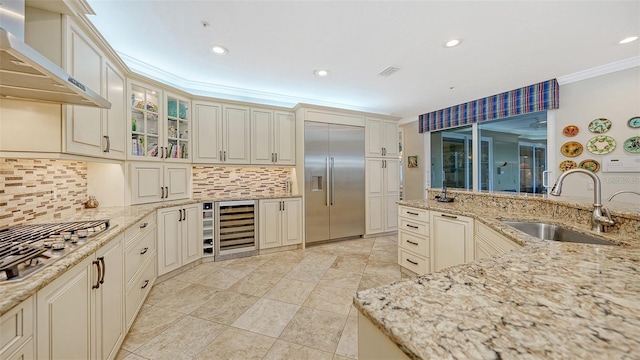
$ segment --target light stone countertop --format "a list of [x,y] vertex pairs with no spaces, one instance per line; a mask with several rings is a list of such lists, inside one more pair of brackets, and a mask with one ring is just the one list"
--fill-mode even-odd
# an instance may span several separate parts
[[118,207],[100,207],[93,209],[85,209],[70,216],[66,216],[61,219],[40,219],[33,223],[68,222],[75,221],[108,219],[110,223],[109,229],[89,239],[86,244],[71,253],[52,263],[40,271],[19,282],[8,282],[0,283],[0,316],[60,276],[70,268],[79,263],[127,229],[145,217],[159,209],[208,201],[254,200],[278,198],[298,198],[298,195],[277,195],[255,196],[249,195],[245,197],[228,197],[178,200],[147,204]]
[[[502,223],[499,219],[551,221],[590,234],[584,215],[561,208],[548,213],[536,209],[542,203],[530,202],[525,206],[514,196],[495,197],[488,195],[478,197],[476,192],[476,199],[445,204],[430,200],[399,201],[400,205],[470,216],[524,246],[518,250],[384,286],[358,292],[354,298],[354,306],[412,359],[496,359],[503,358],[546,359],[611,359],[636,358],[640,352],[640,239],[639,222],[634,211],[617,213],[632,218],[614,234],[606,234],[601,237],[619,245],[605,246],[538,240]],[[563,207],[563,202],[555,202],[552,206]],[[567,207],[581,207],[569,202]],[[567,214],[577,214],[575,219]]]

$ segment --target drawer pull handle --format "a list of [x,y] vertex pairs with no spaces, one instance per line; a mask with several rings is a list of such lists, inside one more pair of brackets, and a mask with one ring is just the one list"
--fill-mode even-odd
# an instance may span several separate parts
[[147,254],[147,252],[149,248],[147,247],[145,247],[140,253],[140,255],[144,255],[146,252]]
[[409,259],[407,259],[405,260],[414,265],[418,265],[418,263],[413,261]]
[[456,216],[444,214],[441,214],[442,218],[443,217],[454,219],[455,219],[459,218]]
[[407,240],[405,241],[413,245],[417,245],[415,246],[420,245],[416,242],[410,241],[411,240]]
[[411,224],[406,224],[406,226],[410,228],[416,229],[420,228],[418,226],[410,225]]
[[145,223],[143,223],[140,225],[140,229],[143,229],[147,227],[148,225],[148,224],[146,221]]
[[145,280],[143,285],[142,285],[141,289],[145,289],[148,285],[149,284],[149,280]]
[[407,211],[407,214],[414,215],[416,216],[419,215],[418,213]]

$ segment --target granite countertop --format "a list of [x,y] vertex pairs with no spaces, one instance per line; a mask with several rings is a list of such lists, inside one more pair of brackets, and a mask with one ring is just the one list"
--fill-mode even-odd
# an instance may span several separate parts
[[178,200],[139,205],[115,207],[100,207],[93,209],[85,209],[74,214],[66,216],[62,219],[41,219],[34,223],[62,222],[105,219],[110,219],[110,227],[105,231],[89,239],[86,244],[76,250],[21,281],[0,283],[0,316],[29,297],[64,273],[70,268],[83,260],[140,220],[159,209],[208,201],[253,200],[279,198],[295,198],[301,196],[295,195],[275,195],[255,196],[249,195],[245,197],[227,197]]
[[[547,359],[552,358],[635,358],[640,351],[640,244],[637,234],[622,233],[603,237],[619,246],[604,246],[546,241],[534,238],[503,224],[499,219],[505,217],[504,211],[481,204],[441,204],[434,201],[416,200],[398,204],[471,216],[524,246],[518,250],[384,286],[358,292],[354,298],[354,306],[412,359],[447,358],[484,359],[513,358]],[[508,217],[541,220],[540,213],[525,213],[509,212]],[[550,213],[544,220],[567,225],[572,219],[559,220]]]

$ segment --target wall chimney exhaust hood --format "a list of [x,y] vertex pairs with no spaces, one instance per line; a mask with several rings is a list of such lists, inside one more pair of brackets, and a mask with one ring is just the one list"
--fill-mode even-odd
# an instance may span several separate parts
[[75,105],[98,107],[107,109],[111,108],[111,103],[84,85],[54,63],[3,28],[0,28],[0,97]]

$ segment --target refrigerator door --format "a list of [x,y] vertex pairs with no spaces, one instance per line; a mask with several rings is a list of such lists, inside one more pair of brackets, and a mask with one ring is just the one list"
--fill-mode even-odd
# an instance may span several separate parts
[[365,231],[365,158],[364,154],[365,144],[365,128],[331,124],[329,130],[330,200],[330,230],[329,239],[335,239],[363,235]]
[[329,214],[330,210],[328,198],[329,192],[327,187],[328,183],[329,139],[329,125],[324,123],[305,122],[305,210],[306,232],[306,243],[330,239],[330,218]]

